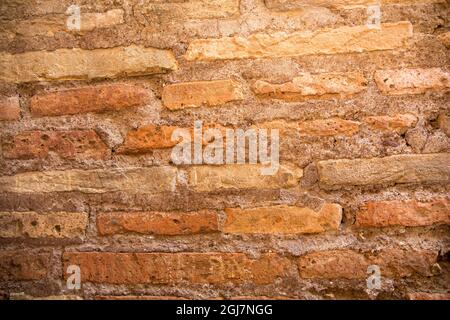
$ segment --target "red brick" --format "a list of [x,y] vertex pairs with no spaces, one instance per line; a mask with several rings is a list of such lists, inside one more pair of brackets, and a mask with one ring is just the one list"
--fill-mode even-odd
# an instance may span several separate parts
[[122,212],[100,213],[97,216],[97,226],[98,230],[101,235],[107,235],[129,233],[165,235],[181,235],[213,232],[218,230],[218,225],[217,216],[214,212],[204,211],[190,213],[168,212]]
[[32,97],[30,105],[32,115],[36,117],[49,116],[71,115],[92,112],[116,111],[122,109],[145,105],[149,102],[149,96],[147,90],[136,86],[120,84],[108,85],[66,90],[42,94]]
[[18,97],[10,97],[6,98],[0,98],[0,120],[10,121],[15,120],[19,120],[20,118],[20,108],[19,101]]
[[365,123],[372,129],[381,131],[392,132],[396,132],[400,134],[404,134],[407,130],[415,126],[417,122],[417,118],[413,115],[409,114],[400,114],[393,116],[374,116],[368,117],[364,119]]
[[424,226],[436,224],[450,224],[450,203],[448,199],[440,199],[427,202],[419,202],[415,200],[380,201],[371,201],[365,204],[356,214],[356,221],[357,225],[367,227],[405,226]]
[[65,159],[104,159],[108,153],[108,148],[94,130],[72,130],[70,131],[31,131],[23,132],[15,136],[5,140],[3,144],[3,153],[5,158],[12,159],[29,159],[38,158],[42,159],[48,157],[49,153],[54,153]]
[[63,256],[65,266],[72,264],[80,266],[83,280],[87,282],[98,283],[123,284],[179,284],[185,282],[196,284],[234,284],[251,283],[260,285],[272,283],[279,277],[286,277],[291,266],[289,259],[271,253],[263,254],[254,260],[242,253],[133,253],[93,252],[66,252]]
[[437,260],[437,252],[422,250],[404,250],[397,248],[389,248],[376,253],[364,252],[364,253],[346,249],[315,252],[304,255],[298,259],[298,265],[301,278],[322,278],[331,279],[336,278],[355,279],[359,279],[367,277],[367,270],[370,265],[379,265],[382,276],[391,277],[407,277],[413,274],[419,274],[425,276],[432,276],[430,269]]
[[35,253],[29,250],[16,250],[12,251],[0,251],[0,281],[6,281],[35,280],[45,279],[49,268],[50,258],[50,254],[46,253]]
[[117,153],[139,153],[146,152],[153,149],[170,148],[176,145],[179,141],[173,141],[171,138],[174,131],[178,127],[174,126],[166,126],[146,125],[134,130],[128,132],[127,136],[123,145],[118,148]]

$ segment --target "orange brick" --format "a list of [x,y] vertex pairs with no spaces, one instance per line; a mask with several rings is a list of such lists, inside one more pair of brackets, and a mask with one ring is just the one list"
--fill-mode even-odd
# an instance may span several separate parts
[[288,276],[291,265],[288,259],[272,253],[262,254],[258,259],[252,259],[241,253],[127,253],[97,252],[65,252],[63,258],[65,267],[71,264],[80,266],[82,279],[87,282],[118,284],[179,284],[185,282],[201,284],[236,284],[251,283],[260,285],[273,283],[276,279]]
[[380,201],[371,201],[365,204],[356,214],[356,221],[357,225],[367,227],[405,226],[424,226],[436,224],[450,224],[450,204],[448,199],[440,199],[427,202],[419,202],[415,200]]
[[123,212],[101,213],[97,214],[97,226],[98,230],[101,235],[107,235],[129,233],[165,235],[181,235],[213,232],[218,231],[218,225],[217,216],[214,212],[204,211],[190,213],[168,212]]
[[19,159],[46,158],[50,152],[56,154],[62,158],[67,159],[104,159],[108,153],[108,148],[94,130],[73,130],[71,131],[31,131],[23,132],[9,139],[5,139],[3,146],[3,153],[5,158],[12,159]]
[[298,259],[299,272],[301,277],[306,278],[322,278],[331,279],[335,278],[356,279],[367,278],[367,270],[370,265],[379,265],[382,276],[393,277],[407,277],[413,274],[419,274],[424,276],[428,276],[432,275],[430,268],[437,260],[437,252],[422,250],[405,250],[397,248],[388,248],[376,253],[367,252],[363,253],[347,249],[323,251],[310,253],[303,256]]
[[275,206],[244,209],[236,208],[229,208],[225,209],[227,216],[224,227],[224,232],[231,233],[254,233],[287,234],[318,233],[330,230],[338,230],[342,216],[342,209],[339,205],[327,203],[318,212],[306,207],[288,206]]
[[0,98],[0,120],[11,121],[20,119],[20,108],[19,101],[18,97],[10,97],[6,98]]
[[49,268],[50,258],[50,254],[46,253],[35,253],[29,250],[16,250],[12,251],[0,251],[0,281],[8,281],[12,280],[16,281],[25,280],[36,280],[45,279]]
[[40,94],[32,97],[30,104],[31,113],[35,117],[50,116],[71,115],[92,112],[96,112],[115,111],[128,108],[145,105],[149,102],[149,96],[147,90],[136,86],[120,84],[108,85],[66,90]]
[[243,93],[241,87],[236,81],[230,80],[215,80],[213,81],[199,81],[174,84],[165,86],[163,90],[162,99],[165,106],[170,109],[173,110],[206,106],[218,106],[228,102],[243,99]]

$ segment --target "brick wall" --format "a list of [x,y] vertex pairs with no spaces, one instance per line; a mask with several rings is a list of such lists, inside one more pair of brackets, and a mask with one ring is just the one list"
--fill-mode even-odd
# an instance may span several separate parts
[[[0,6],[0,297],[14,299],[55,298],[78,299],[231,299],[254,298],[297,299],[449,299],[450,143],[449,3],[444,0],[381,0],[381,27],[369,27],[367,7],[378,2],[370,0],[205,0],[159,1],[155,0],[79,1],[81,24],[79,30],[68,30],[66,9],[74,2],[67,0],[2,0]],[[280,130],[280,168],[273,176],[260,175],[261,164],[174,164],[170,153],[177,142],[170,139],[177,127],[193,131],[195,119],[220,130],[258,128]],[[81,290],[70,290],[66,284],[69,265],[81,267]],[[367,285],[371,265],[380,268],[381,286],[371,290]]]

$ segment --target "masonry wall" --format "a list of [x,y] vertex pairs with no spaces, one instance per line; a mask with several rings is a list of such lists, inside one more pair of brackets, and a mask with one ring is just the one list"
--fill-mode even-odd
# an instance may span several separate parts
[[[66,0],[2,0],[0,6],[0,126],[1,130],[0,177],[0,294],[4,299],[43,298],[123,299],[131,296],[143,299],[229,299],[252,298],[298,299],[448,299],[450,290],[449,239],[450,207],[449,4],[446,0],[382,0],[380,29],[367,27],[367,7],[373,0],[185,0],[155,1],[121,0],[75,1],[81,9],[81,30],[68,30],[66,10],[74,2]],[[267,128],[280,130],[280,168],[274,176],[260,175],[260,164],[176,165],[171,161],[172,134],[177,127],[192,130],[196,119],[206,127],[225,129]],[[66,284],[70,264],[81,267],[81,290],[69,290]],[[368,267],[376,265],[381,271],[381,288],[367,289]]]

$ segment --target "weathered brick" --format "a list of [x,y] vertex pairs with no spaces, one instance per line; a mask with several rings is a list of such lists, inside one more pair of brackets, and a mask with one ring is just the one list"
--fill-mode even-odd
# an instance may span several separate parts
[[12,293],[9,295],[9,299],[12,300],[83,300],[80,296],[72,295],[62,295],[42,296],[34,296],[28,295],[22,292],[20,293]]
[[408,298],[411,300],[450,300],[450,292],[410,292],[412,293],[408,293]]
[[43,214],[34,212],[0,212],[0,238],[18,238],[22,237],[37,238],[71,238],[83,236],[85,232],[88,222],[88,217],[87,213],[69,213],[65,212],[47,213]]
[[215,80],[211,81],[199,81],[174,84],[165,86],[163,90],[162,97],[163,102],[166,107],[172,110],[175,110],[205,106],[218,106],[228,102],[243,99],[243,92],[241,86],[236,81],[230,80]]
[[3,120],[9,121],[18,120],[20,119],[20,109],[19,100],[17,96],[13,97],[0,98],[0,121]]
[[386,70],[379,70],[375,72],[374,77],[376,83],[380,91],[384,94],[390,95],[421,94],[430,91],[437,91],[448,92],[450,89],[450,73],[439,68],[430,68],[428,69],[408,69]]
[[398,278],[410,276],[416,274],[427,276],[431,276],[431,267],[437,260],[437,252],[422,250],[406,250],[398,248],[388,248],[375,253],[371,252],[360,252],[346,249],[340,250],[332,250],[309,253],[299,258],[298,263],[299,270],[301,278],[319,278],[332,279],[336,278],[355,279],[367,278],[367,270],[370,265],[379,265],[382,276]]
[[45,279],[50,265],[50,253],[36,253],[30,250],[15,250],[13,251],[0,251],[0,281],[36,280]]
[[267,189],[288,188],[297,186],[302,175],[302,170],[298,168],[285,166],[280,166],[279,170],[273,175],[262,175],[261,172],[262,165],[244,164],[237,164],[235,165],[213,166],[196,166],[188,168],[189,180],[189,184],[195,191],[202,192],[212,191],[224,189],[249,189],[253,188],[260,189]]
[[330,119],[324,119],[316,120],[301,122],[299,125],[299,131],[301,134],[315,136],[332,136],[339,135],[350,136],[356,134],[359,130],[360,123],[356,121],[347,120],[336,118],[332,118]]
[[265,3],[268,8],[279,11],[283,11],[300,9],[306,6],[313,6],[333,8],[342,9],[365,8],[371,5],[388,5],[392,4],[401,5],[412,5],[416,4],[437,3],[444,3],[446,0],[385,0],[381,1],[377,0],[335,0],[331,1],[325,0],[265,0]]
[[134,193],[154,193],[175,190],[177,168],[163,166],[161,167],[135,168],[122,169],[96,170],[72,170],[60,171],[28,172],[10,176],[4,176],[0,177],[0,192],[7,192],[30,193],[49,192],[59,192],[78,191],[84,193],[105,193],[119,191]]
[[419,154],[397,155],[380,158],[346,160],[332,160],[320,161],[317,163],[320,185],[325,188],[335,188],[340,186],[367,185],[373,185],[389,183],[447,183],[450,179],[450,158],[448,153],[441,153],[439,154]]
[[30,108],[31,112],[34,117],[51,116],[70,115],[91,112],[96,112],[115,111],[128,108],[145,105],[149,102],[149,96],[147,90],[136,86],[120,84],[109,85],[59,91],[41,94],[33,96],[30,101]]
[[314,74],[306,73],[294,78],[289,82],[278,84],[271,83],[264,80],[257,80],[253,85],[253,91],[259,96],[286,100],[290,101],[303,100],[314,98],[326,99],[335,97],[344,98],[363,91],[366,87],[366,81],[363,74],[358,72],[351,73],[328,73]]
[[212,60],[275,57],[283,57],[322,54],[353,53],[395,49],[405,47],[408,39],[412,36],[412,25],[408,21],[395,23],[383,24],[380,29],[372,28],[365,26],[347,26],[334,29],[326,29],[314,32],[307,31],[288,34],[282,32],[271,34],[255,34],[248,37],[229,37],[217,39],[201,39],[192,41],[189,46],[185,58],[189,60]]
[[276,279],[287,276],[291,265],[289,260],[276,254],[266,253],[256,259],[252,259],[241,253],[141,253],[77,252],[67,252],[63,254],[64,266],[72,264],[80,266],[82,279],[87,282],[118,284],[179,284],[185,282],[196,284],[231,284],[251,283],[259,285],[273,283]]
[[17,54],[0,53],[0,80],[18,83],[38,81],[50,81],[81,80],[101,78],[114,78],[125,75],[134,76],[161,73],[177,69],[177,63],[171,51],[152,48],[147,48],[133,45],[128,47],[120,47],[104,49],[85,50],[77,48],[71,49],[58,49],[54,51],[36,51]]
[[128,132],[124,142],[117,150],[118,153],[140,153],[148,151],[153,149],[170,148],[176,145],[178,142],[171,139],[173,132],[179,127],[173,126],[164,126],[150,125],[146,125],[134,130]]
[[80,30],[70,30],[67,25],[68,16],[64,14],[56,14],[43,16],[25,20],[13,20],[4,22],[2,25],[6,34],[12,37],[17,35],[29,37],[42,36],[52,37],[59,32],[65,32],[78,31],[82,32],[91,31],[95,29],[111,27],[115,25],[122,24],[124,21],[124,11],[121,9],[115,9],[104,12],[83,12],[80,17]]
[[97,226],[99,234],[104,235],[133,233],[163,235],[182,235],[213,232],[218,231],[218,222],[216,213],[208,211],[200,211],[198,212],[123,212],[99,213],[97,216]]
[[264,207],[244,209],[236,208],[225,208],[226,218],[223,231],[227,233],[234,233],[289,234],[318,233],[333,230],[338,230],[342,217],[342,209],[340,205],[336,204],[327,203],[318,211],[306,207],[290,206],[283,205],[279,206]]
[[403,226],[424,226],[436,224],[450,224],[450,203],[448,199],[439,199],[428,202],[419,202],[415,200],[379,201],[370,201],[362,206],[356,215],[356,221],[357,225],[367,227]]
[[417,117],[411,114],[401,114],[393,116],[377,116],[365,117],[364,122],[372,129],[389,132],[396,132],[400,134],[404,134],[407,130],[415,126],[417,122]]
[[450,117],[448,114],[442,113],[441,113],[438,118],[438,123],[439,127],[446,135],[450,137]]
[[4,140],[3,145],[3,154],[6,159],[21,159],[46,158],[50,152],[56,154],[62,158],[67,159],[104,159],[108,153],[108,148],[94,130],[72,130],[70,131],[30,131],[24,132]]
[[197,19],[220,18],[224,18],[236,16],[239,14],[239,0],[191,0],[189,1],[170,1],[149,3],[146,1],[142,4],[138,5],[138,10],[142,10],[147,15],[155,16],[163,18],[165,17],[175,19]]
[[189,299],[181,297],[175,296],[155,296],[143,295],[139,296],[133,295],[124,295],[120,296],[96,296],[95,299],[98,300],[189,300]]
[[436,37],[439,39],[439,40],[445,47],[450,48],[450,32],[447,32],[443,33]]

